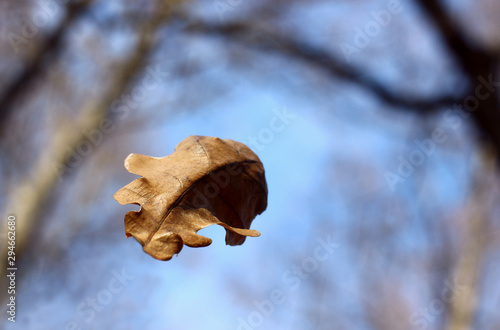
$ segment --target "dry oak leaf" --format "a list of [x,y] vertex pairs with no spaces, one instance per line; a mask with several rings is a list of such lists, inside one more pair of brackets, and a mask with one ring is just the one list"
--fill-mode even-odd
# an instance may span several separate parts
[[142,176],[119,190],[113,197],[121,204],[136,204],[141,206],[141,210],[128,212],[125,217],[125,231],[127,237],[133,236],[143,247],[144,251],[159,260],[168,260],[181,251],[183,244],[192,247],[201,247],[210,245],[213,240],[197,234],[198,230],[214,224],[222,226],[226,229],[226,245],[241,245],[247,236],[257,237],[261,234],[257,231],[249,229],[252,220],[266,209],[268,192],[263,165],[256,154],[243,144],[229,139],[222,140],[216,137],[189,136],[178,144],[172,154],[162,158],[131,154],[125,160],[125,167],[129,172]]

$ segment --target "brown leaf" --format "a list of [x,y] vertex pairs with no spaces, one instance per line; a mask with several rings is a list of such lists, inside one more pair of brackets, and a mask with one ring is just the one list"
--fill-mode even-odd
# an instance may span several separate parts
[[140,211],[129,211],[125,217],[125,231],[127,237],[133,236],[143,246],[143,250],[158,260],[168,260],[181,251],[183,244],[192,247],[201,247],[211,245],[211,239],[197,234],[198,230],[214,224],[222,225],[226,230],[226,245],[241,245],[245,240],[245,236],[257,237],[261,234],[257,231],[248,229],[255,216],[262,213],[267,207],[267,187],[263,165],[257,156],[244,144],[228,139],[224,140],[214,137],[190,136],[179,143],[171,155],[161,158],[130,154],[125,161],[125,167],[129,172],[142,176],[119,190],[113,197],[121,204],[136,204],[141,206]]

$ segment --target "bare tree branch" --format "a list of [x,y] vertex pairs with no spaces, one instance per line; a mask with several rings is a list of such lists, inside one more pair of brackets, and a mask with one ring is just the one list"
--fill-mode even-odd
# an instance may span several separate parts
[[491,209],[494,204],[491,194],[494,183],[490,178],[495,176],[495,162],[496,156],[492,150],[483,149],[481,151],[482,161],[481,168],[474,177],[473,191],[464,216],[461,222],[463,238],[459,253],[459,258],[454,271],[455,281],[459,283],[461,289],[454,293],[455,299],[451,300],[451,305],[449,309],[449,313],[448,330],[465,330],[473,328],[479,302],[479,293],[480,279],[483,266],[483,260],[487,254],[487,250],[488,244],[491,239],[491,234],[488,230],[488,220],[491,216]]
[[493,59],[492,55],[485,49],[480,49],[477,45],[473,45],[465,36],[447,13],[440,0],[419,0],[418,3],[425,13],[432,21],[436,27],[444,42],[452,54],[463,68],[465,72],[475,78],[476,74],[481,74],[482,72],[491,70],[491,66]]
[[41,74],[47,66],[47,61],[56,59],[63,49],[63,39],[69,29],[86,11],[94,0],[83,0],[79,2],[71,2],[67,7],[67,13],[65,18],[53,32],[44,42],[30,60],[26,66],[12,82],[2,91],[0,91],[0,128],[4,125],[13,110],[13,103],[17,100],[24,90],[28,89],[35,78]]
[[[418,3],[434,24],[449,50],[451,54],[469,77],[470,83],[470,96],[477,96],[476,86],[480,85],[477,78],[481,77],[486,80],[491,80],[497,83],[495,71],[498,67],[498,58],[485,49],[481,49],[476,45],[471,44],[449,16],[443,6],[441,1],[437,0],[419,0]],[[500,105],[498,99],[499,91],[495,89],[488,98],[482,100],[477,109],[473,111],[469,110],[476,125],[479,130],[495,147],[498,153],[500,150]]]
[[246,23],[232,23],[222,24],[189,20],[189,24],[186,28],[186,32],[224,37],[248,47],[254,47],[266,51],[286,55],[322,69],[335,79],[340,78],[360,86],[371,92],[389,105],[423,113],[430,113],[452,105],[461,101],[464,96],[446,95],[428,99],[419,96],[399,95],[373,78],[366,75],[356,68],[349,65],[325,50],[304,42],[293,39],[284,35],[262,30]]
[[[61,174],[58,168],[71,167],[69,163],[72,155],[80,144],[89,138],[83,133],[90,130],[98,129],[105,118],[110,117],[110,104],[124,92],[130,89],[133,81],[142,71],[147,60],[154,49],[157,42],[154,36],[170,15],[170,4],[164,1],[159,1],[153,17],[143,23],[138,33],[138,41],[132,53],[119,68],[100,100],[96,101],[91,100],[82,107],[80,123],[84,126],[82,130],[68,129],[64,127],[54,134],[53,139],[36,164],[33,171],[36,175],[20,183],[12,194],[6,210],[15,214],[17,219],[16,236],[16,256],[21,256],[30,248],[29,246],[38,229],[36,221],[40,211],[45,203],[52,190],[57,184]],[[5,283],[5,274],[6,264],[1,272],[2,280]],[[7,241],[0,248],[6,256]],[[6,263],[6,258],[2,263]]]

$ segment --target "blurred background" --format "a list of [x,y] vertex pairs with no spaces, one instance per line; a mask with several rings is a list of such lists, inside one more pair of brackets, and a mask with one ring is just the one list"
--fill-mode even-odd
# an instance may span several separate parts
[[[500,237],[498,157],[500,149],[499,61],[500,57],[500,4],[496,0],[274,1],[217,0],[202,1],[4,0],[0,1],[0,169],[2,329],[500,329]],[[138,177],[127,172],[122,164],[129,152],[159,157],[172,153],[176,145],[189,135],[215,136],[245,143],[263,160],[269,189],[269,206],[251,225],[263,235],[236,247],[225,246],[223,228],[213,225],[198,232],[213,239],[212,246],[197,249],[185,247],[178,256],[165,263],[145,254],[137,241],[124,235],[124,215],[138,206],[120,206],[112,197],[117,190]],[[8,321],[7,238],[7,217],[16,217],[16,323]]]

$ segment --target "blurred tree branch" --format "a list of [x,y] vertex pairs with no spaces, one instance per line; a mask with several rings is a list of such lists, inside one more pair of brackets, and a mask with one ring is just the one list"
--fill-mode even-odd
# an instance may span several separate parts
[[342,79],[360,86],[371,92],[383,101],[392,106],[425,113],[433,112],[461,101],[464,96],[450,95],[444,95],[428,99],[420,96],[400,95],[373,78],[367,75],[324,49],[311,45],[306,42],[294,39],[282,34],[275,33],[258,28],[251,23],[244,22],[221,24],[210,22],[187,19],[190,23],[186,28],[186,32],[193,33],[220,36],[248,47],[253,47],[261,50],[289,56],[324,70],[334,79]]
[[[347,63],[324,49],[281,33],[272,32],[258,27],[253,22],[218,23],[193,19],[185,16],[179,17],[189,22],[185,30],[189,33],[201,34],[222,37],[245,46],[283,55],[294,58],[321,69],[328,73],[333,79],[342,79],[365,88],[387,104],[401,110],[408,110],[423,114],[435,112],[447,107],[464,104],[468,95],[475,95],[479,76],[486,80],[490,77],[495,77],[494,70],[497,65],[496,57],[491,55],[489,51],[476,48],[467,43],[465,39],[455,28],[439,2],[428,0],[420,0],[421,5],[437,24],[438,29],[444,37],[450,51],[464,69],[468,76],[469,93],[458,95],[445,95],[429,98],[416,95],[401,94],[384,85],[374,78],[366,75],[359,69]],[[480,133],[500,152],[500,114],[498,100],[499,93],[495,90],[488,99],[482,99],[478,111],[469,111]]]
[[[52,189],[57,185],[60,175],[58,168],[71,167],[69,162],[78,145],[89,138],[83,133],[100,127],[104,119],[112,117],[109,109],[112,102],[124,92],[130,89],[133,82],[142,71],[150,55],[154,50],[158,40],[154,36],[166,21],[170,14],[170,7],[173,3],[159,0],[152,17],[146,18],[137,34],[137,42],[130,56],[119,66],[107,88],[103,93],[102,99],[95,101],[91,100],[83,106],[80,112],[80,123],[83,128],[79,130],[62,128],[53,134],[53,139],[38,161],[33,167],[35,175],[18,184],[15,190],[12,194],[6,210],[15,214],[18,220],[16,230],[16,255],[19,259],[29,248],[28,243],[37,232],[37,218]],[[2,281],[5,281],[6,258],[2,272]],[[6,256],[6,242],[0,247]],[[54,164],[58,165],[57,169]]]
[[55,30],[46,39],[38,49],[35,54],[33,54],[24,68],[13,81],[5,87],[3,91],[0,91],[0,127],[2,127],[8,119],[11,113],[14,109],[13,104],[31,85],[34,79],[40,75],[48,65],[48,60],[53,61],[58,58],[63,49],[63,40],[70,27],[82,17],[94,0],[83,0],[78,2],[70,2],[67,7],[67,11],[66,16]]
[[[499,91],[495,89],[492,96],[483,99],[479,98],[476,88],[479,84],[478,77],[488,80],[491,75],[493,81],[497,82],[495,71],[498,69],[498,54],[487,49],[483,49],[477,45],[470,42],[460,30],[446,11],[441,1],[431,0],[419,0],[417,3],[434,24],[438,33],[442,38],[450,53],[461,67],[469,79],[470,89],[469,95],[474,95],[480,99],[479,107],[474,111],[469,111],[478,129],[494,146],[499,156],[500,154],[500,116]],[[466,103],[464,100],[458,103]]]
[[491,194],[493,183],[490,178],[495,176],[496,156],[491,150],[481,149],[482,163],[473,178],[472,195],[466,208],[464,217],[460,221],[462,238],[457,261],[453,272],[454,278],[461,288],[452,293],[454,297],[451,301],[451,305],[449,309],[448,330],[462,330],[473,329],[479,300],[479,293],[480,279],[483,267],[483,261],[487,253],[489,243],[491,239],[488,227],[493,201]]

